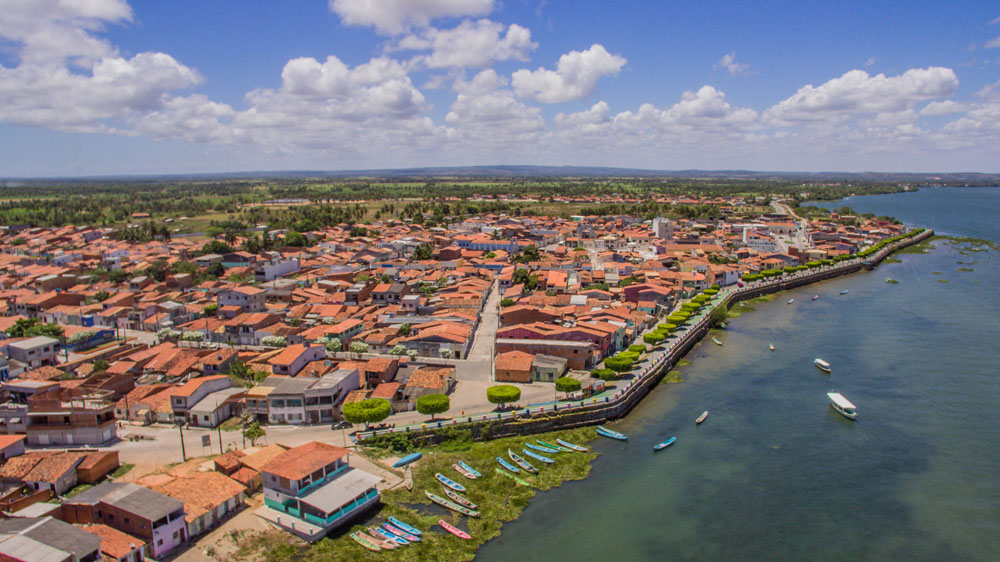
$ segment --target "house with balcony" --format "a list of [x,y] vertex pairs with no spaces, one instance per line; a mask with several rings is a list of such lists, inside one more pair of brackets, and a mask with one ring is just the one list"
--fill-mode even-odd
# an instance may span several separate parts
[[60,518],[69,523],[78,524],[103,524],[146,541],[149,545],[147,555],[156,559],[160,559],[186,541],[188,537],[185,519],[184,503],[178,500],[136,484],[109,481],[102,483],[71,498],[67,498],[62,505]]
[[27,443],[38,446],[59,445],[73,446],[86,445],[99,445],[110,441],[117,436],[114,408],[114,392],[100,389],[82,388],[54,388],[34,395],[28,398],[27,428]]
[[306,424],[329,423],[339,418],[340,406],[347,393],[360,387],[359,369],[338,369],[319,377],[280,378],[269,391],[251,392],[260,388],[269,388],[262,385],[248,391],[247,398],[248,410],[252,393],[254,399],[259,399],[259,394],[266,396],[266,408],[263,412],[256,408],[251,412],[256,415],[266,414],[268,423]]
[[318,541],[333,529],[349,521],[356,515],[379,503],[379,494],[375,486],[382,480],[378,476],[348,466],[349,453],[347,449],[314,441],[288,450],[278,455],[261,467],[264,490],[264,505],[256,510],[255,514],[269,522],[310,542]]

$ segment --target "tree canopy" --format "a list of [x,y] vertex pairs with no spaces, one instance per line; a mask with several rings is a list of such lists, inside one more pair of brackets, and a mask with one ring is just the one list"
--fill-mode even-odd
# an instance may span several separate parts
[[418,412],[425,415],[431,415],[431,418],[434,419],[434,415],[446,412],[450,407],[450,401],[449,397],[443,394],[428,394],[417,398],[416,408]]
[[521,391],[518,387],[511,385],[497,385],[487,388],[487,398],[490,403],[496,404],[501,406],[518,401],[521,396]]
[[347,403],[343,405],[343,413],[344,419],[353,424],[363,423],[366,427],[371,424],[380,422],[388,417],[391,413],[391,405],[389,401],[381,398],[371,398],[358,402]]
[[566,376],[556,379],[555,384],[556,390],[560,392],[569,393],[579,391],[582,386],[580,380]]

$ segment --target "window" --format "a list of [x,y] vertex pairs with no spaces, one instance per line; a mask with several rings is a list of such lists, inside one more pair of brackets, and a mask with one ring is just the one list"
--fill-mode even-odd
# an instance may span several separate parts
[[123,520],[123,524],[126,525],[128,525],[130,522],[129,518],[127,517],[126,516]]
[[159,539],[157,542],[157,546],[162,546],[163,542],[163,539]]
[[175,530],[173,534],[173,539],[176,540],[179,538],[179,530]]

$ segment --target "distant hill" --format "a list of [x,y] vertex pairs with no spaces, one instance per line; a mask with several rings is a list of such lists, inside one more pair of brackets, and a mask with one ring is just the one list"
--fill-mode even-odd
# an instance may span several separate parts
[[804,172],[725,170],[657,170],[629,168],[570,166],[496,165],[489,166],[434,167],[327,171],[311,170],[267,171],[254,171],[227,173],[126,176],[103,176],[44,178],[14,178],[3,180],[5,184],[48,182],[55,180],[72,182],[250,179],[259,178],[332,178],[446,179],[450,178],[471,179],[478,178],[499,180],[541,178],[663,178],[773,180],[817,182],[895,182],[920,184],[973,185],[1000,185],[1000,174],[965,172],[959,173],[849,172]]

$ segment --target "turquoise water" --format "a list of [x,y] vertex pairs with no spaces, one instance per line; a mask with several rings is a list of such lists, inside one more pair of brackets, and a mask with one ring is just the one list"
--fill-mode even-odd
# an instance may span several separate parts
[[[502,536],[483,546],[476,559],[487,561],[528,560],[996,560],[1000,555],[1000,381],[995,354],[1000,340],[1000,301],[994,290],[1000,279],[998,252],[961,253],[955,245],[939,241],[930,253],[898,256],[903,263],[882,264],[878,269],[788,292],[731,322],[728,330],[718,335],[724,347],[706,341],[687,356],[693,363],[681,369],[685,383],[660,385],[630,416],[613,428],[631,435],[628,444],[600,439],[591,477],[536,496],[520,519],[504,527]],[[1000,240],[1000,189],[933,189],[907,194],[853,198],[828,205],[893,216],[944,233]],[[850,422],[832,411],[824,393],[839,390],[858,407],[858,422]],[[674,434],[678,440],[673,446],[654,455],[652,445]],[[811,364],[816,356],[831,362],[834,372],[826,375]],[[694,418],[706,408],[712,412],[704,425],[694,426]],[[887,276],[901,281],[895,285],[883,282]]]

